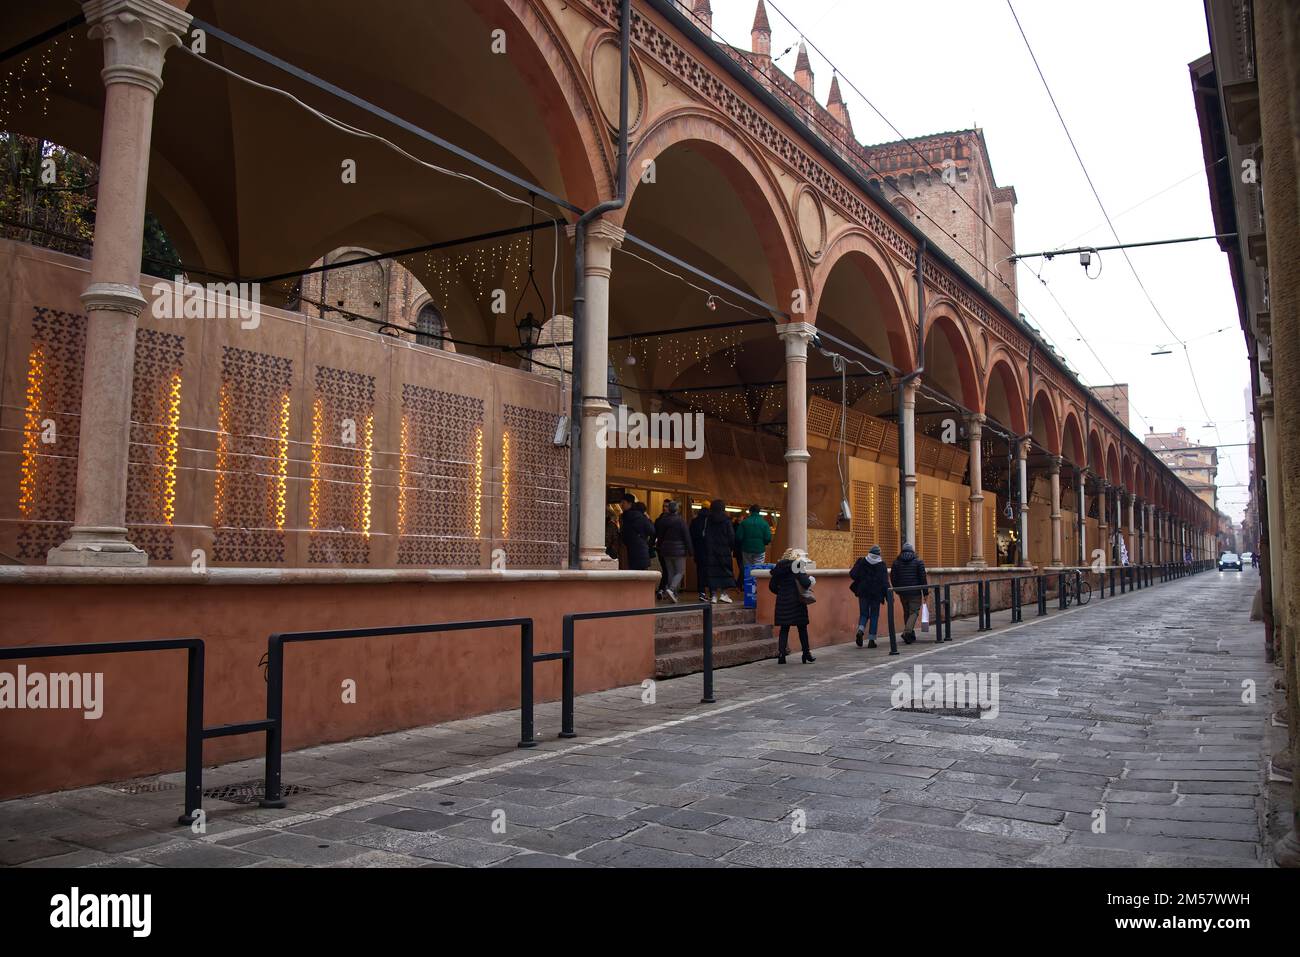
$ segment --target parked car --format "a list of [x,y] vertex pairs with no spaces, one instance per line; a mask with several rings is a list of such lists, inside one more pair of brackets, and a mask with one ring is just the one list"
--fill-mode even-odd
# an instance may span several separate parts
[[1240,557],[1243,567],[1253,563],[1253,552],[1243,552]]
[[1218,570],[1223,571],[1229,568],[1239,571],[1243,571],[1242,559],[1238,554],[1229,552],[1223,552],[1218,561]]

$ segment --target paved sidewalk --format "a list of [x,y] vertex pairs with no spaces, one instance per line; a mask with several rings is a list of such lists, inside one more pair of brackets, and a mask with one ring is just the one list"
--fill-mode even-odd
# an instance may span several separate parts
[[[699,675],[657,683],[653,704],[634,686],[579,698],[576,740],[557,741],[558,705],[538,708],[539,749],[519,751],[517,711],[296,752],[284,758],[284,782],[303,789],[279,812],[209,797],[207,834],[173,826],[180,805],[179,774],[0,803],[0,864],[27,866],[1053,866],[1264,866],[1262,819],[1272,669],[1263,660],[1262,625],[1247,621],[1257,575],[1203,574],[1023,623],[981,636],[959,626],[950,645],[919,641],[894,658],[852,644],[819,650],[816,664],[761,662],[716,673],[717,705],[701,705]],[[954,717],[891,710],[891,677],[914,669],[998,676],[998,717]],[[256,782],[263,771],[259,759],[206,771],[205,789]],[[1254,681],[1256,700],[1243,703],[1243,681]]]

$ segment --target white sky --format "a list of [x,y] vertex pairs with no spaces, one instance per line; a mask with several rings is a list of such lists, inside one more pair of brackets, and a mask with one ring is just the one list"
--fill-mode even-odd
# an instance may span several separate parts
[[[1017,188],[1016,245],[1020,252],[1114,242],[1034,67],[1005,0],[934,0],[909,8],[881,0],[778,0],[768,3],[774,56],[806,36],[820,103],[825,103],[835,63],[858,139],[869,144],[900,138],[848,84],[856,85],[905,137],[982,126],[997,183]],[[1201,0],[1095,0],[1081,4],[1049,0],[1013,0],[1017,13],[1092,178],[1124,243],[1214,233],[1188,64],[1210,50]],[[1186,427],[1191,438],[1208,444],[1245,442],[1249,370],[1226,258],[1214,241],[1128,251],[1159,312],[1184,341],[1210,418],[1201,409],[1181,346],[1163,357],[1149,354],[1174,340],[1147,300],[1119,250],[1103,254],[1101,277],[1089,281],[1075,256],[1055,258],[1040,274],[1101,359],[1095,358],[1036,276],[1041,260],[1020,266],[1021,311],[1054,342],[1086,384],[1129,383],[1132,427],[1137,434]],[[1249,475],[1247,449],[1220,450],[1220,507],[1238,522],[1244,513]],[[715,35],[748,50],[756,0],[712,0]],[[785,72],[793,74],[795,50],[778,60]]]

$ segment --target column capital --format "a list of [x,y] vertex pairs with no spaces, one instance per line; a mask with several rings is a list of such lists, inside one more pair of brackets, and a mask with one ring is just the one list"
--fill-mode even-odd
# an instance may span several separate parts
[[1049,474],[1059,476],[1062,467],[1063,459],[1061,455],[1049,455]]
[[1029,451],[1030,441],[1027,439],[1016,439],[1016,458],[1022,462],[1027,460]]
[[785,341],[786,361],[802,361],[806,362],[808,346],[817,333],[816,325],[806,322],[788,322],[777,325],[777,335]]
[[127,284],[107,282],[99,282],[91,285],[79,296],[87,312],[106,311],[125,313],[138,317],[147,303],[138,288]]
[[179,45],[192,20],[191,15],[162,0],[86,0],[82,5],[90,37],[103,39],[104,65],[101,76],[106,86],[118,83],[130,84],[145,88],[155,95],[161,90],[163,60],[168,49]]
[[964,417],[969,439],[978,439],[982,438],[982,433],[986,417],[983,413],[969,413]]

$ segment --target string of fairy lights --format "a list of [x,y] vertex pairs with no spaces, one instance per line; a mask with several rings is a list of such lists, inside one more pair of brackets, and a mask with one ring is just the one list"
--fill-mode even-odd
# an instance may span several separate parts
[[9,130],[14,112],[23,112],[30,98],[40,101],[42,118],[48,115],[52,97],[57,89],[71,90],[71,82],[68,72],[70,44],[66,38],[55,38],[38,53],[25,56],[0,76],[0,130]]

